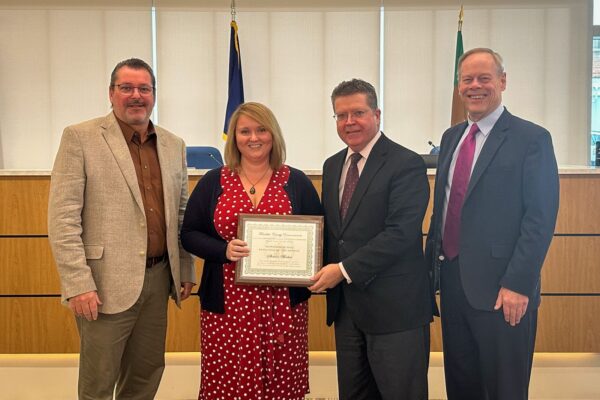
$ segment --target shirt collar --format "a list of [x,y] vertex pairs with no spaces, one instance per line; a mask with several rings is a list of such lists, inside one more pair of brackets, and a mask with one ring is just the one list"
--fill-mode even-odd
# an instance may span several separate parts
[[[378,131],[377,133],[365,147],[359,152],[364,159],[366,160],[368,157],[375,144],[379,139],[381,136],[381,131]],[[347,162],[351,155],[355,153],[356,152],[352,151],[348,146],[348,150],[346,156],[345,163]]]
[[[504,107],[501,103],[494,111],[479,121],[476,122],[480,132],[485,138],[490,133],[498,119],[499,119],[504,110]],[[467,132],[471,126],[474,122],[469,119],[468,120]]]
[[[134,139],[134,135],[137,131],[133,127],[121,120],[115,115],[115,117],[119,125],[124,137],[128,143]],[[148,138],[149,138],[156,134],[155,128],[152,122],[153,121],[149,121],[148,128]]]

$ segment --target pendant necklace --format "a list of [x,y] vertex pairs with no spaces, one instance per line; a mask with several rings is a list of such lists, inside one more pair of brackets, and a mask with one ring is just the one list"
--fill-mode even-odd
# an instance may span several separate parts
[[262,180],[270,170],[270,168],[268,168],[259,179],[256,183],[253,183],[248,177],[246,173],[242,170],[241,171],[244,176],[248,181],[251,185],[249,192],[253,196],[256,192],[255,186],[262,181]]

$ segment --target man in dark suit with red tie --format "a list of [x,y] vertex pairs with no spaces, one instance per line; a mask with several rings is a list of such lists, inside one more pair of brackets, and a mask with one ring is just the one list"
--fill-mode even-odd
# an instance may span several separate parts
[[339,84],[331,95],[339,137],[348,146],[325,161],[323,169],[322,200],[325,218],[325,266],[314,276],[315,284],[309,289],[319,292],[327,289],[327,324],[335,324],[339,398],[345,400],[409,399],[414,400],[427,400],[427,377],[429,346],[429,324],[432,318],[428,273],[423,254],[422,222],[429,198],[429,189],[424,161],[420,156],[390,140],[379,129],[380,116],[375,89],[365,81],[356,79]]
[[446,388],[449,400],[527,400],[537,323],[537,310],[540,303],[540,271],[553,235],[558,208],[559,187],[557,167],[550,135],[544,128],[509,114],[502,104],[502,94],[506,86],[506,77],[500,56],[490,49],[478,48],[465,52],[459,61],[459,93],[468,112],[468,121],[452,127],[443,134],[434,191],[434,207],[426,248],[426,258],[431,268],[435,288],[440,290]]

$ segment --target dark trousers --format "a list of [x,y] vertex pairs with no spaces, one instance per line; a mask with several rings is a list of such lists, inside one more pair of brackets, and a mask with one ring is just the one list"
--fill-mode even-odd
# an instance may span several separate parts
[[459,258],[441,264],[441,277],[440,284],[442,327],[446,389],[449,400],[527,400],[532,364],[537,322],[537,309],[528,309],[518,326],[512,327],[505,321],[502,309],[495,312],[478,310],[471,307],[465,295],[460,275]]
[[382,334],[368,334],[357,327],[351,319],[343,303],[335,321],[335,330],[339,399],[344,400],[426,400],[428,396],[427,374],[428,370],[430,337],[429,324],[411,330]]

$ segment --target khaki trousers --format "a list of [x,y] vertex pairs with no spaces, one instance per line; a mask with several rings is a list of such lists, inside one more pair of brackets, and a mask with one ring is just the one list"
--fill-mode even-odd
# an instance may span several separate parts
[[78,391],[80,400],[112,400],[114,392],[116,400],[150,400],[154,398],[160,382],[164,368],[164,359],[167,318],[167,310],[170,285],[170,270],[168,262],[164,261],[146,269],[143,287],[139,298],[131,308],[123,312],[115,314],[104,314],[100,313],[96,321],[88,321],[84,318],[76,318],[80,336],[80,355]]

